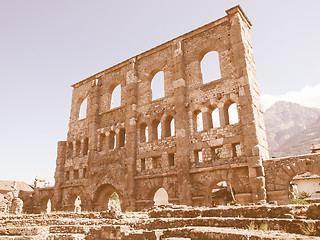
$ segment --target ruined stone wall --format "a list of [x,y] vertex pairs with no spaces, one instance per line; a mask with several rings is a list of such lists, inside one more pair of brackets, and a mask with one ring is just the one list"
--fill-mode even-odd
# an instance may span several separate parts
[[[83,209],[104,210],[111,194],[116,191],[121,199],[123,209],[139,209],[153,205],[153,197],[158,188],[164,188],[168,193],[170,202],[178,204],[199,205],[211,205],[211,188],[220,181],[227,181],[234,191],[235,197],[239,203],[263,201],[266,197],[264,172],[262,160],[268,158],[267,145],[252,50],[249,33],[251,24],[239,6],[227,10],[225,17],[183,35],[101,72],[73,85],[72,103],[67,141],[58,143],[58,153],[55,177],[54,204],[56,209],[71,210],[77,196],[81,196]],[[211,51],[217,51],[219,55],[221,78],[215,81],[203,84],[201,69],[201,61],[204,55]],[[165,97],[152,101],[151,83],[154,75],[162,70],[164,74]],[[111,109],[111,99],[113,90],[117,85],[121,85],[121,106]],[[229,121],[228,109],[232,103],[236,103],[239,122],[231,125]],[[212,128],[211,111],[218,108],[221,127]],[[79,110],[84,99],[88,100],[86,118],[79,120]],[[201,112],[203,119],[203,130],[197,131],[196,115]],[[170,135],[170,123],[173,118],[175,125],[175,135]],[[161,122],[161,139],[157,138],[157,126]],[[235,145],[241,145],[241,154],[235,154]],[[222,152],[221,156],[216,155],[217,151]],[[198,152],[203,153],[200,160]]]
[[266,183],[267,195],[268,201],[276,201],[280,204],[290,204],[292,196],[290,192],[290,183],[294,177],[300,174],[307,172],[314,174],[320,175],[320,153],[305,155],[295,156],[291,156],[283,158],[271,159],[264,161],[264,165],[266,177]]

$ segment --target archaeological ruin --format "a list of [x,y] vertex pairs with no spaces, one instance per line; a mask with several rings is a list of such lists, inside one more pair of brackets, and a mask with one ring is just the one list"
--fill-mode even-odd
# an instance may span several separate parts
[[[320,236],[320,203],[290,205],[293,192],[289,185],[294,177],[302,173],[320,174],[320,153],[314,146],[311,154],[278,158],[269,158],[261,103],[250,36],[251,23],[239,5],[226,11],[226,16],[165,43],[72,85],[73,89],[69,128],[66,141],[58,142],[55,176],[55,185],[51,188],[41,176],[36,178],[33,188],[13,181],[2,181],[0,186],[0,239],[11,239],[191,239],[320,239],[314,236]],[[216,66],[204,67],[207,56],[213,56],[217,59]],[[205,72],[215,70],[215,77],[207,80]]]
[[[315,154],[277,159],[269,159],[262,108],[260,101],[250,34],[251,23],[241,8],[237,6],[226,11],[226,16],[165,43],[92,76],[73,85],[72,103],[67,141],[59,141],[55,177],[55,183],[52,202],[55,209],[68,210],[74,209],[75,199],[80,196],[82,203],[82,209],[98,211],[107,210],[108,200],[115,191],[120,198],[122,210],[140,210],[153,206],[155,193],[160,189],[166,189],[169,203],[196,206],[212,206],[212,189],[220,182],[224,181],[238,204],[258,203],[276,201],[280,204],[290,203],[288,186],[291,179],[301,172],[310,171],[316,174],[320,172],[319,154]],[[217,70],[220,77],[205,83],[203,78],[205,70],[201,64],[208,54],[215,52],[219,59]],[[117,90],[122,97],[118,101],[114,95]],[[163,96],[157,97],[155,93],[161,92],[162,87]],[[154,86],[155,81],[161,82]]]

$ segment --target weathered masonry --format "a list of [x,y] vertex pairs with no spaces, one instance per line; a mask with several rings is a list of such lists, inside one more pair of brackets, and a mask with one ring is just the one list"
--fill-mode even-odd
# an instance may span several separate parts
[[[156,191],[163,187],[168,194],[169,202],[176,204],[199,205],[211,205],[211,191],[214,185],[221,181],[227,181],[238,203],[266,201],[265,175],[262,160],[269,157],[256,77],[255,66],[250,38],[250,22],[240,7],[237,6],[226,11],[226,16],[156,47],[88,78],[73,85],[72,106],[67,141],[58,142],[58,153],[55,177],[54,204],[56,209],[72,210],[76,196],[81,196],[83,209],[94,210],[102,210],[107,208],[108,199],[113,192],[117,192],[120,197],[123,209],[136,210],[151,206]],[[206,54],[213,51],[219,55],[220,78],[207,83],[203,82],[201,63]],[[154,100],[155,89],[151,87],[155,78],[163,75],[164,96]],[[117,89],[121,91],[121,100],[117,107],[113,107],[116,100],[112,97]],[[87,104],[85,117],[80,113],[80,109]],[[236,110],[233,119],[231,115],[232,107]]]

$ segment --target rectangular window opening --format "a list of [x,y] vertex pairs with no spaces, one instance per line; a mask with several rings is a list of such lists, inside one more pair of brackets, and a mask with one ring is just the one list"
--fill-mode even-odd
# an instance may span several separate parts
[[79,170],[74,170],[73,173],[73,179],[75,180],[79,179]]
[[83,178],[87,178],[87,169],[85,167],[83,170]]
[[204,162],[203,161],[203,154],[202,150],[195,150],[194,152],[195,162],[200,163]]
[[241,144],[239,143],[236,143],[232,144],[233,157],[240,157],[242,155],[241,152]]
[[144,171],[146,166],[145,165],[145,158],[142,158],[141,161],[141,171]]
[[225,156],[223,156],[223,151],[222,147],[214,147],[210,149],[212,150],[211,151],[212,159],[221,159]]
[[159,157],[152,157],[152,168],[154,169],[158,168],[158,163],[159,165],[158,160],[159,162]]
[[170,154],[168,154],[168,160],[169,166],[174,166],[175,164],[174,153]]

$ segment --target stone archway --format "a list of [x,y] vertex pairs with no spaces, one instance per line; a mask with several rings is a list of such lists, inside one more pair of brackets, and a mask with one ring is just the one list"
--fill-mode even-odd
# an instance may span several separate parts
[[274,159],[267,160],[263,162],[265,170],[266,184],[268,201],[276,201],[280,204],[291,204],[290,196],[293,194],[290,191],[290,183],[294,177],[300,174],[308,172],[315,174],[320,175],[320,154],[311,154],[309,155],[305,155],[293,157]]
[[93,200],[93,210],[96,211],[104,211],[109,209],[109,206],[108,206],[111,195],[112,196],[113,196],[115,192],[118,196],[120,201],[120,206],[122,202],[122,196],[119,191],[115,187],[110,184],[103,184],[99,186],[95,192]]

